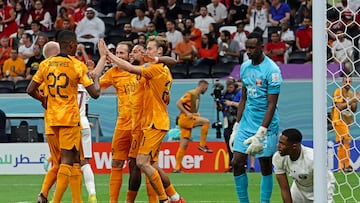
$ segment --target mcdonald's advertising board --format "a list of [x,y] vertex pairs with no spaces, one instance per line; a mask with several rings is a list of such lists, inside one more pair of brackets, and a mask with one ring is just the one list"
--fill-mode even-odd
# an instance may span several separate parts
[[[184,172],[223,172],[227,170],[229,166],[229,158],[228,153],[225,142],[208,142],[207,145],[209,148],[213,150],[213,153],[206,153],[198,149],[199,142],[190,142],[182,162],[181,170]],[[111,143],[93,143],[93,160],[92,158],[91,163],[94,173],[110,173],[111,165]],[[160,167],[166,172],[172,172],[175,166],[176,162],[176,153],[180,142],[164,142],[161,146],[158,162]],[[128,172],[127,162],[124,167],[124,172]]]

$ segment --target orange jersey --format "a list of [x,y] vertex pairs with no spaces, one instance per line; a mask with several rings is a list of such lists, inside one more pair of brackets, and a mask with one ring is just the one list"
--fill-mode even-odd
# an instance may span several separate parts
[[[346,125],[346,123],[352,123],[354,118],[353,117],[353,112],[349,109],[344,110],[340,111],[338,108],[334,107],[333,106],[332,113],[332,121],[333,121],[335,125]],[[340,88],[337,88],[334,93],[333,98],[334,104],[337,103],[341,103],[354,97],[354,93],[350,90],[346,92]]]
[[[191,90],[185,93],[185,94],[180,100],[182,104],[186,110],[192,113],[197,113],[199,108],[200,100],[200,96],[195,94],[194,95],[194,90]],[[181,114],[185,114],[184,112],[180,112]]]
[[144,99],[144,107],[143,116],[145,128],[154,128],[162,130],[169,130],[170,126],[170,122],[168,114],[167,107],[170,101],[170,90],[172,83],[172,77],[168,67],[163,64],[146,64],[141,67],[141,76],[146,79]]
[[80,121],[80,114],[77,100],[78,88],[78,83],[83,84],[84,87],[88,87],[94,83],[87,74],[88,70],[85,64],[72,57],[64,55],[58,55],[47,59],[40,63],[39,69],[34,76],[33,79],[36,83],[44,83],[45,87],[44,94],[47,95],[47,100],[46,121],[48,126],[78,126]]
[[132,118],[131,120],[132,112],[132,106],[130,100],[131,94],[134,90],[136,75],[127,72],[118,67],[113,67],[107,71],[100,79],[100,85],[102,89],[104,89],[112,85],[116,90],[117,95],[118,99],[118,115],[117,120],[116,127],[122,130],[132,130]]
[[142,128],[142,113],[144,105],[144,100],[145,86],[146,80],[145,78],[138,75],[136,76],[135,86],[134,90],[131,95],[132,117],[132,129],[135,130],[141,130]]

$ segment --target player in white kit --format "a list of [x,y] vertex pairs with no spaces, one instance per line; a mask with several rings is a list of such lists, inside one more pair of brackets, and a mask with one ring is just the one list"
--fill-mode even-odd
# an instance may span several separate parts
[[[314,200],[314,184],[313,180],[314,170],[313,149],[302,145],[301,143],[302,139],[302,135],[300,131],[296,129],[286,129],[280,134],[278,145],[278,151],[274,154],[273,158],[274,172],[276,175],[277,180],[279,184],[282,197],[284,203],[292,202],[295,203],[312,203]],[[333,203],[333,196],[335,189],[335,178],[332,172],[328,169],[328,202]],[[287,178],[287,173],[293,180],[291,189]]]
[[87,110],[89,109],[87,108],[88,102],[90,97],[83,85],[78,84],[78,100],[80,112],[80,120],[82,128],[81,132],[82,136],[82,143],[84,159],[82,160],[81,161],[81,169],[83,173],[85,184],[87,190],[89,195],[89,199],[88,201],[92,203],[96,203],[97,202],[96,198],[96,194],[94,176],[93,172],[89,163],[89,161],[92,157],[92,141],[90,124],[87,117],[88,113]]

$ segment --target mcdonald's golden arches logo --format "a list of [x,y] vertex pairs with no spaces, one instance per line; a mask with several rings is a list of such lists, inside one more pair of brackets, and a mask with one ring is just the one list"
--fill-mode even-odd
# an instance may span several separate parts
[[222,157],[219,155],[222,155],[224,162],[224,168],[227,168],[227,164],[229,163],[229,157],[228,152],[224,149],[223,148],[219,149],[216,153],[214,167],[214,168],[215,171],[219,170],[220,157]]

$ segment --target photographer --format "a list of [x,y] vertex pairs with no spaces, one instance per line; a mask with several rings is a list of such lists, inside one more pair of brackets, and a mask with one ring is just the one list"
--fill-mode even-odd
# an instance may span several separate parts
[[229,166],[230,168],[225,172],[232,172],[232,170],[231,161],[233,157],[233,153],[231,151],[229,146],[229,142],[230,136],[232,132],[233,126],[236,121],[237,114],[237,110],[241,96],[242,96],[242,91],[241,87],[238,87],[238,85],[234,78],[231,77],[227,79],[226,84],[226,89],[224,93],[222,95],[220,102],[219,101],[220,109],[222,110],[224,118],[224,136],[228,151],[230,160]]

